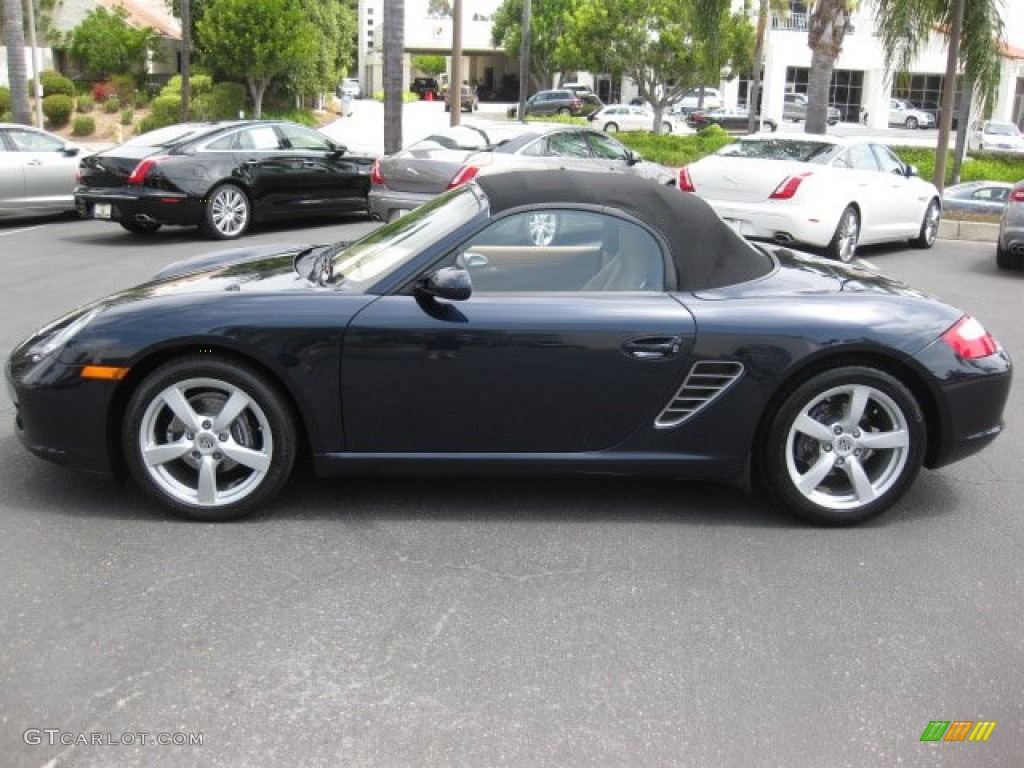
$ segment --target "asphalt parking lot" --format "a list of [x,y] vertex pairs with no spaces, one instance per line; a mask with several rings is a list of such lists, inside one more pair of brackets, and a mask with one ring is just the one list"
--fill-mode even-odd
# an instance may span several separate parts
[[[1021,457],[1024,453],[1024,393],[1019,385],[1011,393],[1005,434],[981,455],[921,477],[897,507],[870,525],[848,530],[812,529],[777,513],[736,489],[700,483],[608,477],[497,479],[373,477],[326,481],[298,475],[266,515],[232,525],[191,524],[167,518],[131,486],[65,471],[26,454],[13,434],[11,400],[0,393],[0,766],[698,766],[1019,766],[1024,750],[1024,585]],[[23,337],[67,309],[142,280],[173,260],[219,248],[188,230],[165,230],[141,244],[117,226],[69,219],[0,225],[0,349],[5,354]],[[1024,334],[1019,317],[1024,275],[996,271],[993,244],[942,241],[930,252],[875,247],[862,253],[872,266],[975,313],[1018,361],[1024,360]],[[260,228],[244,243],[349,240],[375,226],[354,215],[337,221]],[[997,722],[985,743],[922,743],[921,735],[932,720]],[[201,742],[154,746],[160,735]]]

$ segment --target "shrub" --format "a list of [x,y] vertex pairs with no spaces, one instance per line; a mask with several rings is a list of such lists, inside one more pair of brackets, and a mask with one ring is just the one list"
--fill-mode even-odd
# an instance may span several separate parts
[[[209,75],[195,74],[190,76],[190,96],[194,97],[211,92],[213,85],[213,78]],[[182,86],[181,75],[172,76],[160,92],[160,95],[180,95]]]
[[91,112],[94,108],[95,102],[91,95],[87,93],[78,96],[76,100],[76,110],[80,113],[86,113]]
[[73,101],[70,96],[62,94],[57,94],[44,97],[42,107],[42,111],[50,123],[54,127],[62,127],[67,124],[73,109]]
[[122,104],[131,104],[135,102],[137,91],[135,80],[131,75],[115,75],[110,78],[110,84],[115,87],[116,93]]
[[193,116],[199,119],[235,119],[245,106],[246,90],[242,84],[236,83],[218,83],[212,87],[208,93],[203,93],[196,96],[192,103]]
[[96,129],[94,117],[83,115],[76,116],[72,124],[72,134],[75,136],[88,136],[93,134]]
[[116,96],[110,96],[103,102],[103,111],[108,114],[113,114],[119,111],[121,107],[121,100]]
[[[403,91],[402,98],[403,102],[414,102],[420,99],[419,95],[410,91]],[[378,90],[373,92],[373,99],[377,101],[384,101],[384,90]]]
[[153,127],[161,127],[177,123],[180,119],[181,101],[180,94],[176,95],[161,95],[154,99],[151,106],[151,117],[154,123]]
[[142,134],[154,130],[162,126],[158,124],[155,118],[151,115],[141,119],[135,129],[135,134]]
[[130,106],[122,111],[120,123],[124,126],[131,126],[134,115],[134,111]]
[[311,127],[316,127],[317,120],[314,114],[308,110],[294,109],[289,110],[264,110],[263,115],[263,119],[279,119],[286,120]]
[[11,97],[9,88],[0,86],[0,114],[9,112],[11,108]]
[[116,87],[112,82],[107,81],[95,83],[92,87],[91,94],[95,102],[104,102],[111,96],[116,95],[117,91]]
[[[43,91],[44,98],[53,95],[64,95],[73,98],[76,94],[75,85],[70,79],[53,70],[45,70],[40,72],[40,80]],[[30,94],[33,91],[34,85],[30,80],[29,87]]]

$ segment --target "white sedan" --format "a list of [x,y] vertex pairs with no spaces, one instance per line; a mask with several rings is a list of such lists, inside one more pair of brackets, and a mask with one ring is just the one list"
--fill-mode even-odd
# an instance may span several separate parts
[[1024,136],[1014,123],[997,121],[983,121],[973,126],[968,141],[968,148],[974,151],[982,150],[997,151],[1024,152]]
[[[588,120],[593,126],[610,133],[621,131],[652,131],[655,123],[654,112],[647,107],[634,105],[609,105],[589,116]],[[674,130],[672,121],[667,117],[663,117],[661,133],[670,133]]]
[[38,129],[18,124],[0,123],[0,220],[74,211],[75,207],[73,194],[82,150],[60,137]]
[[936,239],[941,211],[940,195],[934,185],[918,177],[916,169],[903,163],[888,147],[870,141],[809,135],[800,137],[754,136],[739,140],[679,171],[678,185],[681,190],[699,194],[739,233],[751,239],[762,239],[782,243],[798,243],[824,248],[827,255],[845,262],[854,258],[858,245],[909,240],[917,247],[930,248]]

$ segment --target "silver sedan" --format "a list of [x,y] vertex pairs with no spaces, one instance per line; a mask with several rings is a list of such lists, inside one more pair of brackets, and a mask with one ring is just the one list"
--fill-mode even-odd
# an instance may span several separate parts
[[0,220],[73,211],[75,207],[73,195],[81,152],[80,148],[51,133],[19,124],[0,123]]

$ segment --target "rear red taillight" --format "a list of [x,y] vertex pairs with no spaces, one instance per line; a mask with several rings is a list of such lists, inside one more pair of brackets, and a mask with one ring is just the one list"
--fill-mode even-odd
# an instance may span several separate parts
[[371,184],[378,185],[384,185],[385,182],[380,170],[380,160],[379,158],[374,161],[371,169],[370,178]]
[[142,185],[150,171],[162,161],[169,158],[166,156],[155,156],[144,159],[137,164],[130,175],[127,180],[127,185]]
[[783,180],[769,196],[770,199],[789,199],[793,198],[803,181],[808,177],[812,175],[810,172],[800,174],[792,175]]
[[963,359],[974,359],[990,356],[998,350],[998,345],[995,340],[975,318],[966,315],[951,328],[943,334],[942,339]]
[[469,165],[464,165],[447,185],[448,190],[458,187],[467,183],[475,177],[479,171],[479,166]]
[[1015,187],[1011,192],[1009,197],[1010,201],[1015,202],[1024,202],[1024,187]]
[[682,191],[691,192],[696,192],[695,187],[689,174],[687,167],[684,166],[679,169],[677,184],[678,188]]

